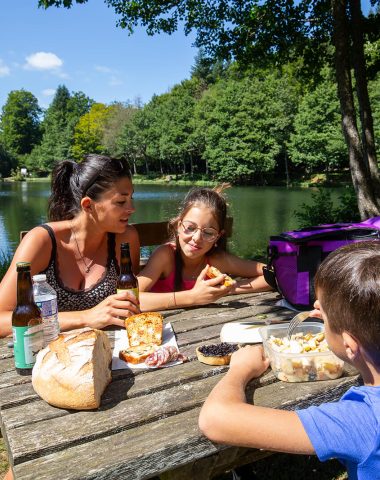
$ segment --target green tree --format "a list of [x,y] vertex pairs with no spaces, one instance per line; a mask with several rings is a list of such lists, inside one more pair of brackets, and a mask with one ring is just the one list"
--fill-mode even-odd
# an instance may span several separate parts
[[15,158],[0,144],[0,178],[3,177],[8,177],[10,174],[12,169],[14,169],[17,163]]
[[340,117],[339,102],[336,96],[336,83],[330,78],[329,71],[325,69],[325,80],[314,89],[306,93],[301,100],[294,122],[294,130],[288,146],[291,159],[294,165],[300,167],[309,174],[318,171],[323,170],[327,173],[335,168],[344,168],[347,158],[347,153],[341,126]]
[[83,115],[79,120],[74,131],[74,143],[72,147],[72,153],[73,157],[79,160],[83,158],[84,155],[91,153],[107,153],[106,148],[102,142],[105,125],[109,117],[113,107],[108,107],[101,103],[94,103],[89,112]]
[[68,88],[60,84],[51,103],[46,111],[42,125],[44,131],[41,144],[36,147],[27,161],[32,169],[45,173],[51,171],[55,163],[71,157],[72,153],[71,150],[73,142],[74,129],[81,116],[88,112],[93,101],[86,96],[83,92],[75,92],[71,95]]
[[288,139],[296,107],[295,92],[286,77],[281,78],[274,74],[264,73],[260,76],[248,75],[241,79],[230,79],[219,82],[207,91],[197,106],[195,122],[198,126],[196,135],[200,143],[204,145],[204,151],[202,155],[206,162],[208,171],[218,180],[245,183],[250,180],[261,181],[263,174],[274,171]]
[[34,146],[39,142],[41,137],[40,122],[39,118],[41,111],[36,98],[32,93],[22,89],[11,91],[8,95],[7,101],[2,108],[2,112],[0,120],[0,140],[5,150],[10,154],[14,156],[22,155],[30,153]]
[[103,129],[102,143],[110,155],[117,156],[120,154],[119,149],[119,138],[126,124],[129,125],[136,112],[137,107],[130,104],[126,104],[119,102],[112,103],[109,108],[109,115],[106,120]]

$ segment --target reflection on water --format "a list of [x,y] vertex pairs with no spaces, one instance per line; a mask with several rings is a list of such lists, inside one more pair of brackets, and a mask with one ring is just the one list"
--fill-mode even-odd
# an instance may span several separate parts
[[[244,257],[248,258],[260,252],[266,252],[269,236],[298,227],[294,212],[304,203],[311,203],[311,189],[288,189],[277,187],[234,187],[226,190],[229,206],[229,215],[234,217],[233,234],[229,244],[230,250]],[[41,223],[45,222],[48,199],[50,192],[50,184],[46,182],[18,183],[0,183],[0,251],[10,255],[15,251],[19,241],[19,231],[28,230]],[[166,220],[176,215],[179,203],[190,187],[157,185],[136,185],[134,197],[136,212],[131,218],[131,222],[149,222]],[[340,191],[336,189],[332,190],[332,197],[336,200]]]

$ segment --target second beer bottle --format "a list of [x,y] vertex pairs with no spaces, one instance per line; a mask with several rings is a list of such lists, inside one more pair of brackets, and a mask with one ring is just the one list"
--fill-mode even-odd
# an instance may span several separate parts
[[121,243],[120,268],[120,273],[117,284],[117,293],[124,291],[129,291],[139,300],[139,290],[137,277],[133,273],[130,255],[129,243]]

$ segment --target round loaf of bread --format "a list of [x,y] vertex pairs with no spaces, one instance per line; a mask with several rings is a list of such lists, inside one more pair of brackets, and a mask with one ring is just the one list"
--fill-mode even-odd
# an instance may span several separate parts
[[97,329],[85,328],[61,333],[58,338],[53,341],[38,353],[32,373],[32,384],[37,394],[51,405],[62,408],[80,410],[94,409],[99,407],[102,394],[111,380],[110,363],[112,359],[112,353],[110,343],[106,333]]

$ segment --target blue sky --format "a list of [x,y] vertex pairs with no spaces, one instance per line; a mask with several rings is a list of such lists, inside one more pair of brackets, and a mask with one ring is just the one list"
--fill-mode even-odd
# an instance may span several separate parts
[[[9,91],[23,88],[31,92],[36,96],[41,107],[46,108],[51,101],[58,85],[63,84],[71,91],[82,91],[96,101],[108,104],[113,101],[133,101],[138,97],[145,103],[155,94],[162,94],[189,76],[197,51],[193,44],[195,35],[186,37],[181,29],[171,36],[163,34],[149,37],[143,29],[139,29],[130,37],[126,31],[116,27],[117,17],[113,9],[107,7],[103,0],[89,0],[87,4],[79,5],[75,4],[71,9],[56,8],[52,7],[47,10],[37,8],[38,0],[1,0],[0,55],[0,109],[6,101]],[[369,0],[364,0],[362,4],[364,11],[368,12]]]
[[58,85],[63,84],[71,91],[81,91],[98,102],[110,103],[115,100],[120,101],[134,100],[139,96],[145,104],[155,94],[163,93],[189,76],[197,51],[192,45],[195,35],[187,37],[180,31],[170,36],[163,34],[149,37],[143,29],[138,29],[132,36],[128,36],[127,31],[116,27],[117,17],[113,9],[107,7],[102,0],[89,0],[88,4],[80,5],[75,4],[70,10],[52,7],[46,10],[37,8],[38,0],[1,0],[0,55],[0,109],[6,101],[9,91],[23,88],[31,92],[37,97],[40,106],[46,108],[51,101]]

